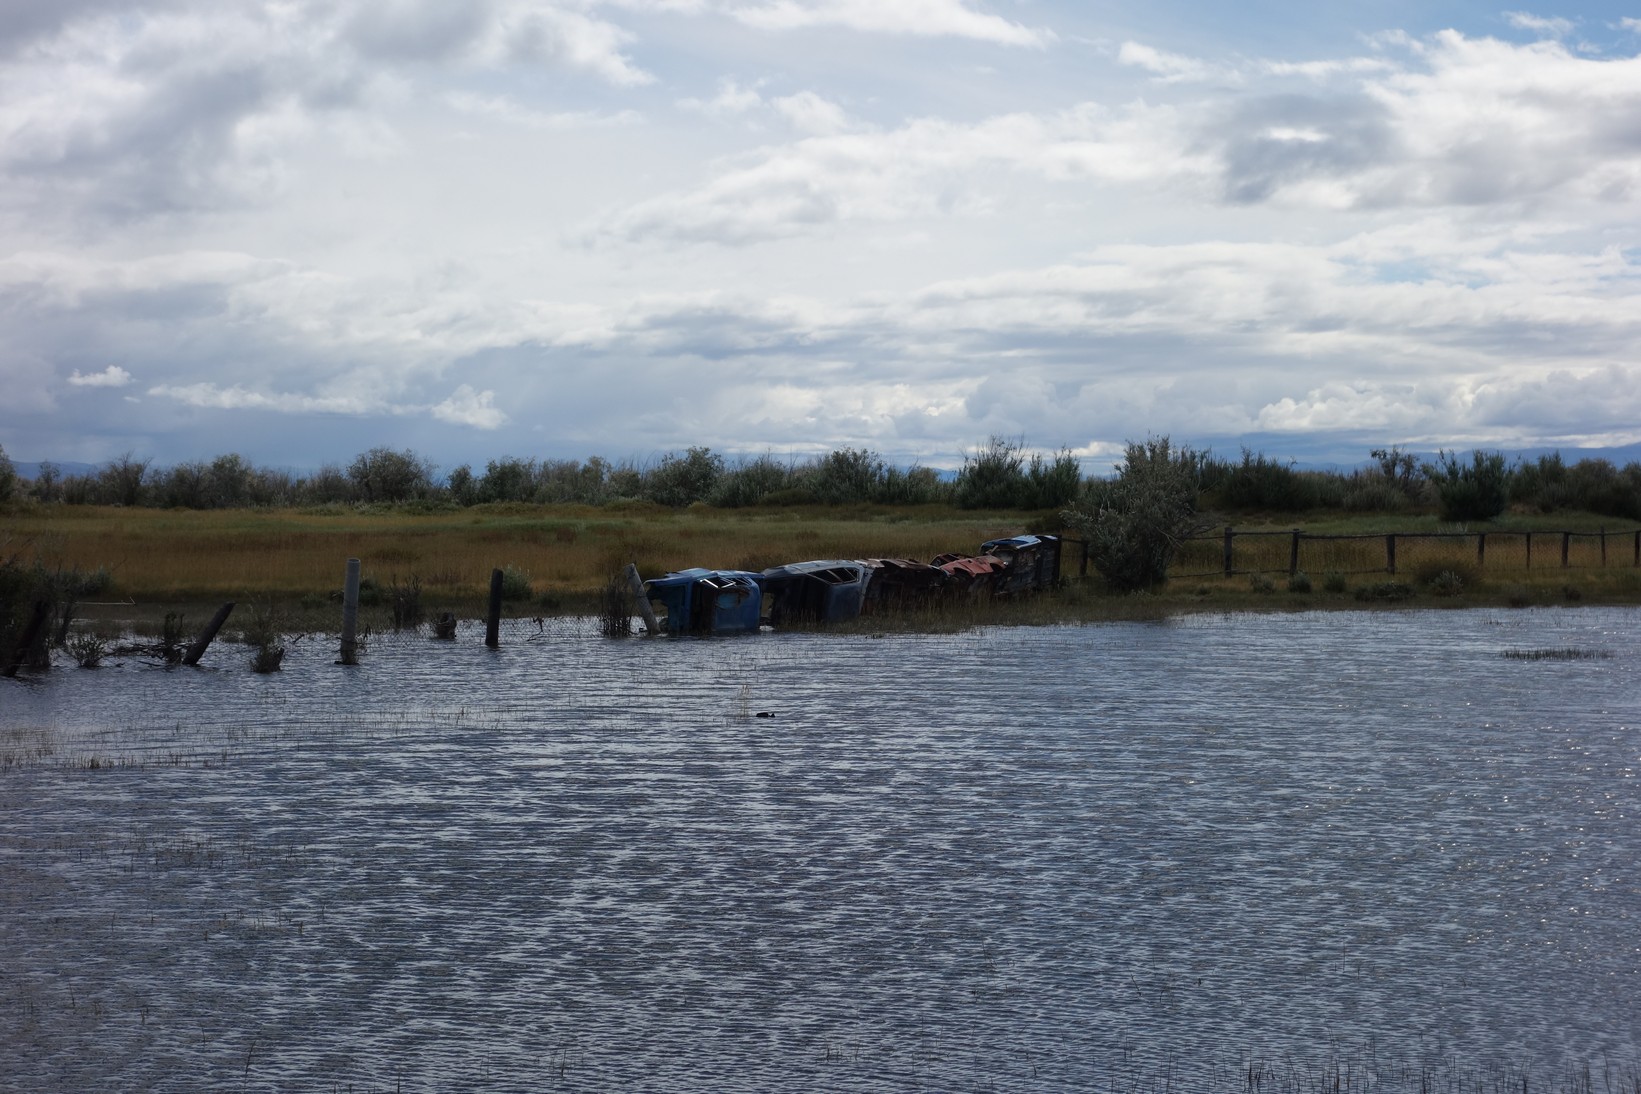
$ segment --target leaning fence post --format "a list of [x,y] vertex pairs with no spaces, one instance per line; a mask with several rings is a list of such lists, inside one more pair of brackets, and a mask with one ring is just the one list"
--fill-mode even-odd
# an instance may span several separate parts
[[1225,577],[1231,577],[1233,573],[1233,543],[1234,533],[1231,524],[1224,527],[1223,550],[1223,568]]
[[658,621],[652,606],[644,592],[643,582],[635,562],[628,564],[626,572],[629,587],[646,627],[647,633],[654,635],[660,632]]
[[1289,577],[1297,576],[1299,567],[1300,543],[1302,532],[1298,529],[1293,529],[1290,554]]
[[1396,533],[1386,534],[1386,572],[1391,575],[1396,574]]
[[1571,533],[1564,531],[1562,534],[1561,557],[1561,565],[1564,569],[1569,567],[1569,553]]
[[339,664],[351,666],[357,665],[357,626],[360,585],[360,559],[350,557],[346,563],[346,572],[343,596],[343,617]]
[[485,644],[491,648],[499,648],[499,630],[503,585],[503,572],[500,568],[492,570],[487,615]]
[[221,606],[188,649],[183,658],[183,664],[193,666],[197,664],[235,607],[235,602],[228,602]]

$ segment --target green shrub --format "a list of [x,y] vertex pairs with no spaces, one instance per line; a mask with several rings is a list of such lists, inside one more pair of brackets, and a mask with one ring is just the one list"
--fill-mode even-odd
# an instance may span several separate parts
[[1114,480],[1094,480],[1086,484],[1076,506],[1062,513],[1068,526],[1081,534],[1088,545],[1089,559],[1113,591],[1128,592],[1152,588],[1165,582],[1169,567],[1181,543],[1208,523],[1196,512],[1201,456],[1189,447],[1173,448],[1167,436],[1127,445],[1124,464]]
[[98,668],[107,652],[106,642],[98,635],[90,632],[81,632],[74,635],[68,642],[66,647],[68,652],[82,668]]
[[1413,586],[1405,582],[1383,581],[1360,587],[1355,591],[1355,598],[1360,601],[1394,602],[1410,599],[1416,594]]
[[1252,573],[1249,582],[1251,591],[1260,594],[1269,594],[1275,592],[1275,583],[1270,577],[1259,573]]
[[1437,463],[1425,465],[1425,472],[1437,491],[1443,519],[1452,521],[1491,520],[1503,512],[1509,503],[1511,474],[1502,453],[1477,450],[1473,451],[1469,465],[1462,463],[1456,453],[1439,452]]
[[1307,510],[1317,505],[1318,491],[1314,479],[1277,460],[1244,448],[1240,465],[1222,461],[1209,461],[1217,466],[1210,470],[1205,469],[1205,476],[1216,482],[1211,493],[1222,507],[1239,510],[1266,510],[1288,512]]
[[1433,595],[1445,597],[1458,595],[1465,589],[1465,581],[1458,573],[1452,570],[1443,570],[1432,578],[1426,583],[1429,590]]
[[1288,592],[1298,594],[1308,594],[1312,592],[1312,582],[1309,576],[1303,571],[1299,571],[1290,576],[1288,583]]
[[955,484],[955,499],[958,506],[965,509],[987,508],[996,509],[1026,507],[1027,486],[1024,470],[1023,442],[993,435],[984,446],[972,455],[966,455]]
[[671,452],[663,457],[660,465],[643,477],[643,496],[659,504],[674,508],[683,508],[695,502],[706,500],[713,492],[724,469],[724,460],[706,447],[690,447],[683,456]]
[[502,572],[501,593],[502,600],[510,602],[526,601],[531,598],[533,592],[529,573],[509,564]]
[[1323,584],[1324,591],[1335,594],[1342,594],[1348,590],[1348,582],[1345,574],[1335,571],[1324,573]]

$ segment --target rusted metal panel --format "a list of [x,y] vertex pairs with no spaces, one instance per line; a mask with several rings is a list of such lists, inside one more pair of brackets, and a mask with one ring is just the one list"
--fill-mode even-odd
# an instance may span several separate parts
[[870,614],[877,611],[901,609],[927,603],[937,597],[950,578],[945,571],[931,564],[903,558],[871,558],[863,561],[872,570],[863,605],[863,612]]

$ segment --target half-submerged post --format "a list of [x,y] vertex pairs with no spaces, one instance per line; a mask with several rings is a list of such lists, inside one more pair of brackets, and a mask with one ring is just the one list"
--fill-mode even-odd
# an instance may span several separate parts
[[228,602],[222,605],[187,650],[183,658],[183,665],[196,666],[235,607],[235,602]]
[[504,575],[502,569],[493,569],[491,577],[487,616],[485,644],[491,648],[499,648],[499,629]]
[[343,620],[339,664],[351,666],[357,665],[357,626],[360,585],[360,559],[348,558],[346,565],[346,574],[343,595]]
[[35,602],[32,615],[24,630],[11,662],[0,671],[0,675],[9,678],[15,677],[26,661],[50,615],[51,603],[45,600]]
[[638,610],[644,621],[647,633],[653,635],[659,633],[660,629],[653,607],[645,595],[642,579],[635,562],[629,564],[626,570],[627,580]]

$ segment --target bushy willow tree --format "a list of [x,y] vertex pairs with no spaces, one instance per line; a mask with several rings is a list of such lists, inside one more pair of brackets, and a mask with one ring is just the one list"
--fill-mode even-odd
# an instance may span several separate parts
[[1424,465],[1424,473],[1433,484],[1440,499],[1442,519],[1452,521],[1491,520],[1501,514],[1509,504],[1512,473],[1503,454],[1476,449],[1472,452],[1470,463],[1464,463],[1455,452],[1439,451],[1437,463]]
[[1090,481],[1074,506],[1063,511],[1064,522],[1089,544],[1089,559],[1111,588],[1120,591],[1144,590],[1162,584],[1181,543],[1208,523],[1198,512],[1197,504],[1203,455],[1188,447],[1174,448],[1167,436],[1127,443],[1124,462],[1114,479]]

